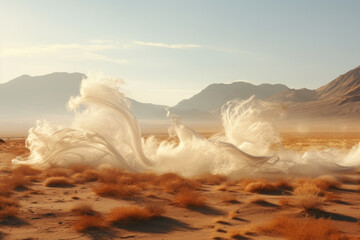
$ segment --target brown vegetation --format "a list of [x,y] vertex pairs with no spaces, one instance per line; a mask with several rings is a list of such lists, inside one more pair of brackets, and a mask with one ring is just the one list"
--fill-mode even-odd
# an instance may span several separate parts
[[272,184],[266,180],[262,179],[263,180],[248,180],[243,182],[243,186],[245,191],[253,193],[257,193],[266,194],[277,192],[279,189]]
[[164,209],[161,207],[156,205],[152,205],[152,206],[141,207],[137,206],[119,207],[113,208],[109,213],[106,220],[108,222],[112,224],[130,224],[142,222],[147,221],[153,218],[161,216],[164,212]]
[[174,196],[174,198],[173,202],[177,205],[181,207],[196,207],[205,206],[206,204],[206,200],[197,192],[193,190],[184,190],[182,191],[181,191]]
[[214,185],[219,185],[228,181],[228,178],[226,176],[220,175],[205,175],[203,176],[198,178],[195,180],[201,184]]
[[263,226],[257,228],[259,231],[265,234],[280,236],[290,240],[325,240],[329,239],[334,240],[344,240],[349,238],[343,235],[334,227],[330,223],[330,222],[324,219],[300,218],[292,218],[285,216],[281,216]]
[[118,184],[107,184],[105,183],[93,188],[93,190],[97,195],[105,197],[125,198],[133,196],[133,195],[139,191],[139,188],[136,186],[130,186]]
[[176,193],[187,190],[194,190],[198,188],[199,184],[196,182],[189,179],[186,179],[176,174],[172,173],[167,173],[157,177],[152,180],[153,184],[156,186],[162,187],[166,192]]
[[79,203],[72,207],[71,210],[74,214],[82,216],[83,215],[88,215],[93,216],[91,215],[96,215],[96,211],[93,208],[91,204],[87,203],[83,202],[85,203]]
[[293,186],[290,182],[290,180],[284,179],[280,179],[276,181],[273,185],[277,188],[279,189],[292,191],[293,190]]
[[78,218],[73,226],[74,230],[80,232],[84,232],[94,230],[98,230],[103,229],[108,227],[103,217],[96,215],[91,216],[89,215],[83,215]]
[[7,218],[14,217],[18,216],[19,212],[19,205],[17,201],[13,199],[0,196],[0,220],[3,219]]
[[48,177],[44,182],[44,186],[51,187],[69,187],[73,186],[71,182],[68,178],[64,177]]

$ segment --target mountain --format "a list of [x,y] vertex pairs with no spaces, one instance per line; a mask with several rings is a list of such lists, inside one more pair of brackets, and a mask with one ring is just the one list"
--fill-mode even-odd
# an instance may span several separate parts
[[188,99],[183,100],[173,107],[175,109],[188,110],[192,109],[196,109],[204,111],[212,111],[220,108],[224,104],[228,101],[234,99],[246,99],[254,95],[260,99],[264,99],[269,97],[277,93],[290,89],[286,86],[281,84],[268,84],[254,85],[250,83],[244,82],[234,82],[230,84],[217,83],[219,84],[212,84],[204,89],[199,93]]
[[81,80],[86,77],[84,74],[78,73],[53,73],[48,75],[33,77],[27,75],[23,75],[6,83],[0,84],[0,116],[23,117],[41,114],[62,114],[66,113],[66,104],[70,97],[78,95]]
[[[357,122],[360,118],[360,66],[358,66],[325,85],[315,90],[306,91],[309,98],[313,98],[310,101],[285,101],[288,108],[288,119],[303,119],[307,118],[312,120],[317,119],[335,119],[342,120],[337,124],[344,125],[348,121]],[[283,96],[287,94],[282,93]]]
[[267,101],[281,102],[285,103],[288,102],[304,102],[313,101],[318,99],[318,95],[316,91],[305,88],[301,88],[303,89],[289,89],[282,92],[277,93],[270,97],[265,100],[269,100]]
[[[338,126],[343,126],[347,122],[351,121],[357,124],[360,117],[360,66],[340,76],[329,83],[315,90],[307,89],[290,89],[286,86],[281,84],[267,84],[255,85],[245,82],[236,82],[229,84],[211,84],[193,97],[183,100],[173,107],[169,108],[171,113],[177,115],[188,124],[192,122],[195,126],[205,128],[207,123],[220,122],[220,109],[223,104],[232,99],[246,99],[253,95],[260,99],[284,104],[288,110],[286,118],[278,124],[290,123],[294,125],[301,126],[310,122],[318,121],[320,126],[332,119],[336,119]],[[18,131],[24,133],[29,127],[34,125],[34,121],[40,117],[62,121],[70,118],[72,114],[66,111],[66,104],[70,97],[78,95],[81,80],[87,77],[83,74],[79,73],[58,73],[36,76],[23,75],[6,83],[0,84],[0,133],[9,132],[9,126]],[[148,125],[150,130],[154,130],[154,122],[160,122],[163,129],[169,122],[166,117],[166,106],[139,102],[133,99],[129,99],[131,103],[131,110],[142,125]]]
[[319,99],[322,99],[338,103],[339,104],[344,104],[349,102],[353,102],[360,101],[360,65],[358,67],[340,76],[334,80],[327,84],[317,89],[316,91],[318,95]]

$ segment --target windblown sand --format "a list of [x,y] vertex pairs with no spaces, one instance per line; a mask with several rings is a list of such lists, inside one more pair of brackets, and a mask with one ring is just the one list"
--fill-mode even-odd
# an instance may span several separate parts
[[[150,173],[129,173],[121,170],[104,168],[100,169],[87,166],[73,166],[66,168],[55,168],[44,170],[22,167],[18,168],[11,165],[11,159],[19,155],[25,156],[29,153],[25,147],[23,139],[13,140],[5,139],[6,143],[0,145],[0,239],[305,239],[360,239],[360,171],[345,172],[340,175],[298,179],[287,176],[283,176],[278,179],[228,179],[222,176],[202,176],[192,179],[185,179],[174,174],[157,175]],[[285,148],[303,151],[311,148],[320,149],[328,147],[349,148],[355,143],[360,141],[360,135],[352,134],[293,134],[282,134],[283,144]]]

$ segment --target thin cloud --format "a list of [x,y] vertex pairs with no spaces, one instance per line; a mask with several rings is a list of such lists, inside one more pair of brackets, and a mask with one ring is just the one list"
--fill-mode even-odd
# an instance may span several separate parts
[[158,47],[164,48],[179,49],[196,48],[200,48],[201,46],[202,45],[194,44],[173,44],[159,43],[149,42],[135,41],[132,43],[139,45],[145,46]]
[[102,61],[115,62],[113,63],[123,64],[129,61],[125,59],[119,59],[111,58],[99,52],[111,49],[119,49],[123,47],[115,42],[107,41],[103,41],[97,40],[92,42],[89,44],[81,44],[77,43],[63,44],[55,44],[36,46],[26,46],[7,48],[3,48],[0,53],[4,57],[42,57],[52,55],[63,58],[68,59],[95,60]]

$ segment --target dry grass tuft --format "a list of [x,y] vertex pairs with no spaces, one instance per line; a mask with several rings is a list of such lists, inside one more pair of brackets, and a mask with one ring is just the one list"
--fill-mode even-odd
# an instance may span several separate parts
[[8,185],[3,182],[1,183],[0,184],[0,196],[4,196],[8,197],[12,194],[12,190],[11,192],[12,188],[11,190]]
[[110,210],[110,212],[107,217],[106,221],[112,224],[132,224],[141,222],[145,222],[157,217],[161,216],[164,212],[164,210],[162,207],[155,205],[150,205],[152,206],[141,207],[137,206],[119,207],[114,208]]
[[196,207],[205,206],[206,204],[206,200],[197,192],[193,190],[185,190],[178,193],[174,196],[174,199],[173,203],[181,207]]
[[64,177],[48,177],[44,182],[44,186],[51,187],[72,187],[73,185],[69,178]]
[[69,177],[71,174],[71,170],[66,168],[57,167],[53,167],[48,169],[47,169],[42,173],[43,179],[45,179],[51,177]]
[[10,218],[18,216],[19,212],[19,205],[17,201],[13,199],[0,196],[0,219]]
[[330,188],[336,188],[340,186],[341,184],[341,183],[338,179],[333,176],[327,175],[323,175],[325,176],[321,176],[315,179],[314,180],[314,184],[319,188],[324,191],[328,190]]
[[80,173],[76,173],[71,177],[75,182],[79,183],[90,182],[97,181],[99,176],[97,171],[92,169],[87,169]]
[[12,173],[16,175],[31,176],[35,176],[40,174],[41,172],[41,170],[39,170],[27,165],[21,165],[12,170]]
[[18,190],[27,189],[31,182],[31,177],[26,176],[22,175],[14,174],[10,176],[11,177],[7,179],[7,184],[12,188]]
[[120,169],[114,168],[105,168],[98,171],[98,182],[103,183],[111,184],[115,184],[118,183],[118,177],[124,175],[124,171]]
[[260,180],[256,181],[253,181],[249,183],[245,184],[244,190],[248,192],[257,193],[267,194],[277,192],[279,189],[270,183],[266,180]]
[[130,186],[118,184],[107,184],[105,183],[93,188],[93,190],[96,194],[100,196],[107,197],[124,198],[131,197],[136,193],[139,191],[139,187],[135,186]]
[[305,180],[305,181],[302,186],[298,186],[294,191],[294,194],[297,195],[295,202],[295,206],[296,206],[305,210],[305,211],[320,210],[323,204],[323,199],[318,196],[323,194],[323,191],[311,181]]
[[85,203],[79,203],[75,205],[75,206],[71,208],[71,212],[73,212],[75,214],[80,216],[85,215],[91,215],[89,216],[97,215],[97,213],[93,208],[91,204],[87,203],[83,202]]
[[280,179],[278,180],[273,184],[276,188],[284,190],[292,191],[294,188],[292,184],[291,185],[290,180],[286,179]]
[[294,193],[296,195],[323,195],[324,193],[321,189],[311,182],[305,182],[301,185],[299,185],[295,188]]
[[155,186],[159,186],[165,190],[167,192],[176,193],[187,190],[194,190],[198,188],[199,184],[195,181],[189,180],[191,179],[186,179],[174,173],[168,173],[161,175],[154,179],[152,181]]
[[108,227],[103,217],[96,215],[91,216],[89,215],[82,215],[84,216],[80,216],[76,221],[73,227],[75,231],[82,232],[104,229]]
[[295,204],[298,208],[304,209],[306,211],[321,210],[323,203],[323,199],[316,195],[306,194],[308,195],[301,195],[297,197]]
[[206,176],[202,176],[200,177],[195,180],[201,184],[212,185],[219,185],[228,181],[228,178],[226,176],[220,175],[204,175]]
[[325,240],[329,239],[333,240],[348,239],[347,236],[340,234],[338,230],[331,225],[329,221],[324,219],[301,218],[292,218],[285,216],[281,216],[283,217],[279,217],[265,225],[257,228],[259,231],[265,234],[280,236],[292,240]]

